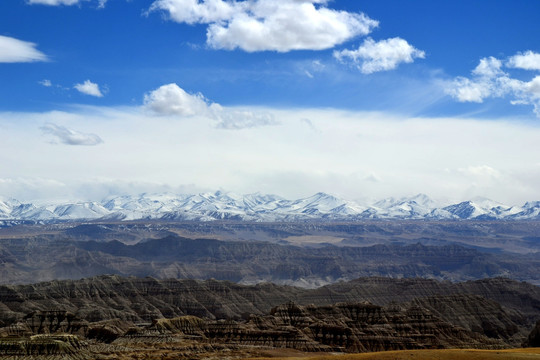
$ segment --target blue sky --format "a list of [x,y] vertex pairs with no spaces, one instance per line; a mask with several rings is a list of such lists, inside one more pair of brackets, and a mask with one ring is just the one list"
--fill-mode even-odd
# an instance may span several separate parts
[[536,1],[404,1],[246,0],[234,2],[219,0],[7,0],[0,2],[0,154],[0,196],[32,199],[46,196],[83,199],[106,196],[114,192],[213,190],[221,188],[238,192],[271,192],[290,197],[308,196],[310,191],[325,191],[353,199],[411,195],[423,191],[436,198],[461,199],[475,195],[512,203],[540,198],[539,130],[540,108],[540,2]]

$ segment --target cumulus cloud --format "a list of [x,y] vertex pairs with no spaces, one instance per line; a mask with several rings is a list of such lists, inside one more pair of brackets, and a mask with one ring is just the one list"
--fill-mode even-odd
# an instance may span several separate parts
[[77,145],[92,146],[97,145],[103,143],[103,141],[98,135],[89,133],[84,133],[69,129],[68,128],[51,123],[48,123],[40,128],[43,133],[52,136],[54,140],[53,139],[52,143],[60,143],[68,145]]
[[393,70],[401,63],[412,63],[415,58],[425,58],[424,51],[419,50],[410,45],[406,40],[397,37],[383,40],[377,42],[370,38],[366,39],[356,50],[349,50],[335,51],[333,55],[337,59],[342,62],[349,62],[355,65],[363,73],[370,74],[375,72]]
[[481,59],[477,67],[472,72],[473,78],[471,79],[464,77],[457,77],[447,91],[460,102],[474,102],[481,103],[486,98],[492,96],[502,96],[507,90],[503,85],[507,82],[508,76],[502,70],[502,62],[494,57],[490,57]]
[[208,105],[206,99],[200,94],[190,94],[174,83],[164,85],[144,95],[144,104],[147,108],[160,115],[177,115],[184,116],[203,115],[207,113],[208,109]]
[[540,53],[535,53],[531,51],[526,52],[517,54],[509,58],[507,62],[507,66],[513,68],[518,68],[528,70],[540,70]]
[[87,80],[83,83],[75,84],[74,87],[75,89],[84,94],[97,97],[103,97],[103,94],[99,87],[99,85],[90,81],[91,80]]
[[47,61],[48,59],[46,55],[36,49],[36,44],[29,42],[23,41],[10,37],[0,35],[0,63],[15,63],[24,62]]
[[181,23],[195,24],[198,23],[210,23],[224,21],[233,17],[235,12],[244,10],[246,3],[235,3],[218,0],[204,0],[200,2],[197,0],[158,0],[151,4],[149,11],[156,11],[160,10],[168,13],[171,20]]
[[213,119],[217,128],[228,129],[238,129],[277,124],[274,118],[270,113],[256,112],[249,110],[238,110],[225,108],[216,103],[212,103],[199,93],[195,94],[190,94],[176,84],[172,83],[162,86],[144,95],[144,106],[151,111],[158,115],[187,117],[192,116],[201,116]]
[[262,51],[269,51],[287,52],[293,50],[319,50],[331,48],[355,37],[368,34],[379,23],[364,14],[333,10],[326,7],[327,0],[247,0],[241,1],[205,0],[155,0],[148,11],[163,11],[174,21],[181,23],[196,24],[208,24],[207,33],[207,44],[213,48],[232,50],[238,48],[249,52]]
[[509,57],[506,61],[491,57],[481,59],[478,65],[471,73],[471,77],[457,77],[446,86],[446,92],[460,102],[472,102],[481,103],[488,98],[497,98],[510,97],[510,103],[516,105],[532,105],[537,116],[540,117],[540,76],[536,75],[529,81],[520,80],[511,76],[511,74],[503,68],[517,68],[527,70],[540,70],[540,54],[529,51]]

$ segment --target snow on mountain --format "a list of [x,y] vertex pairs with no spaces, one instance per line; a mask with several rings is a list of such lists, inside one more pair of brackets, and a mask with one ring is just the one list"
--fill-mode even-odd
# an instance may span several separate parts
[[522,211],[520,211],[510,215],[509,218],[522,220],[523,219],[540,219],[540,201],[532,201],[534,202],[529,202],[525,203],[523,207],[520,209],[518,209]]
[[314,217],[319,217],[326,214],[331,214],[335,212],[339,212],[345,214],[358,214],[362,209],[357,205],[351,202],[346,201],[325,193],[320,192],[312,196],[297,200],[292,202],[288,205],[283,206],[279,211],[289,214],[301,215],[301,214]]
[[483,198],[475,198],[475,201],[467,201],[444,207],[441,209],[434,209],[430,217],[439,218],[464,219],[490,220],[499,219],[504,219],[519,213],[522,209],[518,207],[511,207],[489,199]]
[[466,201],[453,205],[447,206],[441,209],[441,214],[447,213],[450,218],[461,219],[468,219],[475,218],[479,216],[485,216],[489,214],[489,210],[485,209],[471,201]]
[[295,200],[288,200],[278,196],[257,193],[245,195],[240,195],[230,192],[218,191],[213,193],[189,194],[176,195],[171,193],[151,194],[142,194],[135,196],[112,196],[100,202],[84,202],[53,204],[39,206],[29,203],[21,203],[12,199],[7,200],[0,198],[0,220],[11,220],[53,221],[58,220],[127,220],[148,219],[209,221],[216,220],[259,221],[300,221],[321,219],[332,220],[387,219],[439,219],[468,220],[515,219],[519,220],[532,219],[540,219],[540,202],[529,202],[521,207],[512,207],[484,198],[478,198],[439,208],[434,201],[424,194],[403,198],[390,198],[379,201],[370,206],[356,203],[321,192],[309,197]]
[[5,199],[0,197],[0,219],[8,219],[14,207],[19,206],[21,203],[14,199]]
[[254,213],[266,213],[271,212],[284,207],[288,205],[290,201],[275,195],[269,195],[257,193],[252,194],[248,194],[243,197],[243,202],[245,207],[250,210]]
[[95,219],[100,218],[110,213],[110,211],[100,204],[95,202],[85,202],[83,203],[79,203],[60,205],[54,208],[53,213],[61,220],[91,219]]
[[371,211],[365,214],[370,216],[368,217],[389,218],[404,218],[417,219],[424,218],[433,211],[435,205],[434,201],[424,194],[419,194],[412,197],[399,199],[391,198],[384,199],[373,204]]
[[37,207],[33,204],[28,203],[24,204],[21,204],[13,208],[10,214],[10,218],[14,219],[35,220],[51,220],[56,218],[56,215],[52,212],[44,207]]
[[150,211],[155,212],[162,212],[171,211],[180,206],[188,196],[184,195],[177,195],[169,193],[155,194],[148,194],[144,193],[137,196],[121,196],[108,198],[103,205],[103,207],[111,211],[116,211],[125,210],[139,212],[146,212]]

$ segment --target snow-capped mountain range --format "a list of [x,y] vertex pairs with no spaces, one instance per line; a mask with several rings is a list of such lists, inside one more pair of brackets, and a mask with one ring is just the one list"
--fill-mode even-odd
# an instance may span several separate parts
[[258,221],[262,222],[324,220],[349,221],[364,219],[438,219],[517,220],[540,219],[540,201],[526,203],[520,207],[511,207],[486,199],[478,199],[440,207],[426,195],[420,194],[413,197],[396,199],[392,198],[386,199],[367,205],[341,199],[325,193],[318,193],[310,197],[294,200],[288,200],[278,196],[255,193],[256,194],[240,195],[219,191],[214,193],[205,193],[192,195],[174,194],[143,194],[136,196],[121,196],[111,197],[98,202],[80,202],[38,205],[30,203],[22,203],[14,199],[0,199],[0,221],[31,221],[46,222],[76,220],[132,220],[147,219],[207,221],[220,220]]

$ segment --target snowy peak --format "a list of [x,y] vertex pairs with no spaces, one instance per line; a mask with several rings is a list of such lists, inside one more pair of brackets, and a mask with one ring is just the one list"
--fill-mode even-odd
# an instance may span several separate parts
[[409,202],[413,202],[421,206],[428,207],[433,206],[435,203],[430,197],[425,194],[420,193],[406,200]]
[[400,199],[390,198],[384,199],[375,203],[371,211],[372,217],[389,218],[405,218],[416,219],[423,218],[433,211],[435,202],[425,194],[419,194],[412,197],[405,197]]
[[[443,217],[447,217],[459,219],[473,219],[484,220],[507,219],[523,210],[520,208],[507,206],[492,200],[484,198],[476,198],[475,201],[467,201],[445,207],[441,209],[437,209],[439,217],[443,214]],[[448,215],[444,216],[445,212]]]
[[534,201],[530,202],[526,202],[524,206],[520,209],[521,211],[514,210],[514,213],[510,214],[510,218],[515,219],[540,219],[540,201]]
[[149,219],[207,221],[218,220],[253,221],[294,221],[329,220],[352,221],[362,219],[413,219],[488,220],[502,219],[515,220],[540,219],[540,201],[527,202],[523,207],[512,207],[484,198],[478,198],[438,208],[435,202],[425,194],[419,194],[411,197],[383,199],[370,206],[346,200],[321,192],[308,197],[295,200],[288,200],[275,195],[256,193],[244,195],[221,191],[196,194],[174,194],[170,193],[148,194],[144,193],[136,196],[111,196],[98,203],[94,201],[54,204],[39,206],[29,203],[22,203],[13,199],[0,199],[0,220],[62,221],[71,220],[126,220]]
[[98,203],[94,202],[86,202],[84,203],[80,203],[60,205],[56,207],[53,211],[54,214],[58,216],[59,219],[67,219],[71,220],[84,219],[95,219],[100,218],[110,213],[104,206]]
[[474,218],[483,215],[487,214],[487,211],[471,201],[467,201],[457,204],[448,206],[441,209],[460,219],[465,219]]

